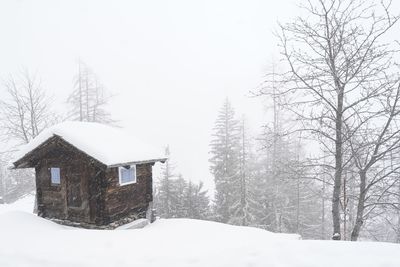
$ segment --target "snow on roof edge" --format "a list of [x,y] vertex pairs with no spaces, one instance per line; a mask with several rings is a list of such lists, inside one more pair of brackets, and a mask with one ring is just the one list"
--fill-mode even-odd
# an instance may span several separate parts
[[18,168],[15,164],[46,143],[50,139],[56,136],[83,153],[93,158],[108,167],[121,166],[131,164],[157,162],[164,162],[169,158],[164,154],[155,150],[122,130],[110,126],[97,123],[87,122],[64,122],[53,126],[45,130],[27,144],[22,146],[11,161],[14,168]]

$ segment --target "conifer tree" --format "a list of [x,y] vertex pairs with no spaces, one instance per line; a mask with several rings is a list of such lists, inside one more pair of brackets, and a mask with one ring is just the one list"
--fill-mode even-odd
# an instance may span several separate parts
[[161,179],[159,181],[156,185],[154,195],[155,195],[154,204],[158,215],[163,218],[184,218],[205,219],[209,217],[209,198],[206,190],[203,189],[203,185],[202,181],[197,184],[191,182],[187,182],[181,174],[175,176],[174,171],[175,167],[171,162],[170,151],[168,146],[166,149],[166,155],[170,158],[164,165],[162,169]]
[[228,222],[232,214],[232,208],[235,204],[240,182],[240,138],[239,123],[237,119],[235,119],[235,112],[228,99],[226,99],[215,123],[213,138],[211,142],[211,156],[210,161],[211,165],[210,169],[214,177],[215,187],[215,216],[217,221],[224,222]]
[[[158,185],[156,189],[155,205],[158,215],[163,218],[171,218],[172,200],[172,185],[171,181],[174,176],[173,172],[173,168],[171,165],[170,160],[167,160],[162,168],[162,175]],[[165,150],[165,154],[168,158],[170,155],[170,151],[168,145]]]
[[185,195],[185,200],[184,204],[187,210],[186,216],[189,218],[198,219],[208,219],[209,215],[209,198],[207,195],[207,190],[203,190],[203,185],[202,181],[196,184],[190,181],[187,184]]
[[235,186],[234,194],[235,193],[233,206],[231,208],[231,216],[229,223],[240,225],[251,225],[255,223],[258,214],[260,210],[260,205],[255,193],[258,185],[255,180],[255,166],[256,157],[252,150],[252,146],[248,129],[243,115],[240,125],[239,163],[239,177],[238,182]]
[[188,208],[185,204],[184,198],[185,192],[187,189],[187,183],[183,177],[182,175],[179,175],[177,179],[171,180],[171,193],[172,191],[170,198],[171,201],[170,214],[172,218],[187,218],[188,216]]

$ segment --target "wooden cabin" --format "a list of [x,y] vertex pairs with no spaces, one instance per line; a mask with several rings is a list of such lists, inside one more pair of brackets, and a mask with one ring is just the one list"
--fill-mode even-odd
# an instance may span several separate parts
[[111,228],[145,216],[152,204],[152,167],[157,162],[165,162],[167,158],[139,140],[117,128],[95,123],[77,122],[65,122],[52,127],[44,131],[18,152],[17,158],[13,163],[15,168],[35,168],[36,176],[36,188],[38,215],[58,222],[92,228]]

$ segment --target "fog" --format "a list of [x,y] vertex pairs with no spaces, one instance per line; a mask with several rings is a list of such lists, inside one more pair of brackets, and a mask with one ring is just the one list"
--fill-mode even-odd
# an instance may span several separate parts
[[[53,97],[57,111],[63,113],[67,107],[66,100],[73,87],[73,78],[77,71],[77,63],[80,59],[90,66],[113,97],[109,109],[119,125],[133,132],[140,138],[157,146],[169,145],[178,169],[187,179],[204,180],[209,187],[213,183],[208,167],[210,135],[217,113],[225,98],[230,98],[238,114],[245,114],[256,133],[268,116],[263,107],[262,99],[249,98],[249,92],[258,87],[277,49],[273,31],[277,21],[294,14],[297,7],[292,1],[287,0],[272,4],[267,1],[175,1],[113,1],[111,6],[110,1],[1,1],[0,6],[0,30],[2,34],[0,48],[0,76],[3,80],[10,74],[15,74],[25,68],[42,80],[42,85]],[[4,87],[0,85],[0,97],[5,96]]]
[[[219,109],[226,97],[230,98],[238,114],[245,114],[255,134],[260,133],[260,128],[269,118],[262,99],[249,97],[249,92],[259,86],[272,61],[280,57],[273,32],[279,21],[284,21],[298,14],[299,10],[295,0],[269,1],[160,1],[112,1],[88,1],[1,1],[0,6],[0,30],[2,34],[0,48],[0,76],[3,80],[10,74],[14,74],[25,68],[41,79],[42,85],[53,97],[57,112],[64,113],[67,107],[66,99],[73,87],[73,78],[77,71],[77,63],[79,59],[90,66],[113,97],[108,109],[121,127],[127,128],[140,138],[159,147],[169,145],[178,170],[188,179],[204,180],[209,188],[212,184],[212,178],[209,172],[208,154],[212,128]],[[4,87],[0,85],[0,97],[5,96]]]

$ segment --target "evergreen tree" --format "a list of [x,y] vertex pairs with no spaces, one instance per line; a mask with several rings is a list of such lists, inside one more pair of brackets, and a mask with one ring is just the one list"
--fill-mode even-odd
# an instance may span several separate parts
[[184,205],[185,205],[187,212],[186,217],[196,219],[208,219],[209,215],[209,198],[207,195],[207,190],[203,190],[203,183],[201,182],[195,184],[189,181],[186,188]]
[[240,127],[240,152],[239,150],[240,165],[239,163],[240,171],[238,183],[234,185],[235,189],[235,193],[233,206],[231,208],[231,217],[228,223],[240,225],[251,225],[256,223],[256,219],[260,209],[260,205],[256,196],[255,192],[257,189],[256,179],[254,169],[256,166],[254,163],[256,159],[255,154],[253,153],[249,134],[245,124],[245,120],[243,115]]
[[263,154],[260,155],[259,171],[257,175],[259,176],[258,185],[253,188],[257,188],[257,202],[261,204],[261,215],[258,219],[259,226],[268,230],[276,232],[281,232],[298,233],[304,238],[320,238],[319,232],[322,223],[320,209],[322,199],[320,195],[320,189],[315,180],[309,178],[309,170],[305,161],[300,157],[301,153],[301,149],[299,143],[289,138],[285,138],[281,135],[276,136],[271,132],[265,135]]
[[206,190],[203,189],[203,183],[196,184],[185,180],[182,175],[175,175],[174,171],[175,167],[171,160],[169,147],[167,147],[165,153],[169,158],[162,168],[161,178],[156,184],[154,192],[154,206],[156,209],[158,215],[163,218],[185,218],[204,219],[208,218],[210,213],[209,208],[209,203],[210,201]]
[[221,110],[220,111],[215,124],[213,138],[211,142],[211,156],[210,161],[211,165],[210,169],[214,177],[215,187],[215,216],[217,221],[223,222],[227,222],[230,220],[232,213],[232,208],[236,201],[240,188],[240,136],[239,123],[235,118],[235,112],[228,99],[226,99]]
[[183,175],[179,175],[177,179],[171,180],[171,189],[172,193],[170,198],[171,200],[170,214],[172,218],[184,218],[188,217],[188,208],[185,204],[185,194],[188,185],[186,181],[182,176]]
[[[162,175],[158,185],[155,191],[156,191],[154,204],[158,215],[163,218],[171,218],[172,200],[172,185],[171,181],[174,176],[173,172],[173,168],[171,165],[170,160],[167,160],[162,168]],[[170,155],[170,151],[168,145],[165,150],[165,154],[168,158]]]

